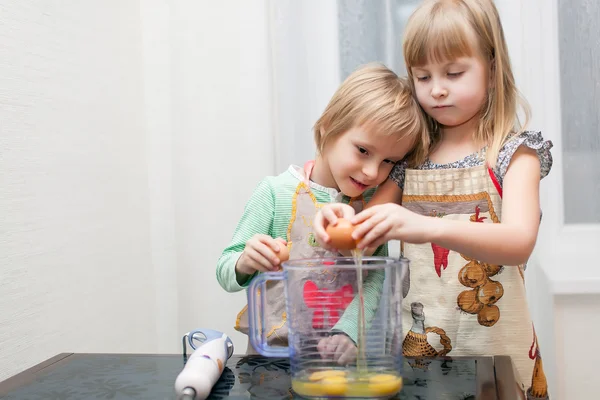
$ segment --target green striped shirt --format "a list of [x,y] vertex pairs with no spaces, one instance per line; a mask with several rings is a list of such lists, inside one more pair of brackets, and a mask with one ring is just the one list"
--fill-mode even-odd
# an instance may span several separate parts
[[[245,247],[246,242],[256,234],[264,234],[276,238],[286,239],[288,226],[292,215],[292,200],[298,185],[303,179],[303,173],[301,167],[291,166],[286,171],[277,176],[269,176],[262,180],[256,188],[246,205],[242,216],[233,235],[231,242],[223,251],[217,263],[216,276],[219,283],[226,291],[231,292],[241,291],[248,286],[253,275],[245,282],[240,285],[236,278],[235,266]],[[369,273],[363,284],[365,296],[365,315],[369,321],[376,312],[383,285],[384,273]],[[344,332],[356,342],[357,330],[358,299],[356,297],[346,310],[334,328]],[[310,188],[317,201],[321,203],[343,202],[347,204],[351,199],[332,188],[328,188],[310,181]],[[373,256],[387,256],[387,245],[382,245],[376,251]],[[375,190],[371,189],[362,194],[365,200],[369,201]]]

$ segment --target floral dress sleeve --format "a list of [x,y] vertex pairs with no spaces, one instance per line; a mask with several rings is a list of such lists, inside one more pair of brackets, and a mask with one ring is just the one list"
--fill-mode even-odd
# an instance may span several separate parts
[[406,161],[402,160],[402,161],[397,162],[392,169],[389,175],[389,179],[393,181],[398,185],[400,189],[404,188],[405,177],[405,173],[407,165]]
[[510,164],[512,158],[519,147],[523,145],[536,151],[540,162],[541,179],[547,176],[551,169],[553,162],[550,150],[553,146],[552,142],[543,138],[541,132],[537,131],[524,131],[511,139],[503,146],[499,153],[498,158],[494,172],[501,187],[503,186],[503,180]]

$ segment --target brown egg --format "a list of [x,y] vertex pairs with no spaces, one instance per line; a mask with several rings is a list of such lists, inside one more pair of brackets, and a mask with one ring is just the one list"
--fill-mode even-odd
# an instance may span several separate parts
[[280,251],[277,253],[277,257],[278,257],[281,263],[282,263],[289,260],[289,255],[290,257],[288,246],[279,240],[277,241],[280,247]]
[[329,236],[331,240],[331,246],[339,250],[351,250],[356,249],[357,243],[351,236],[355,228],[355,226],[348,220],[340,218],[336,225],[327,225],[326,232]]

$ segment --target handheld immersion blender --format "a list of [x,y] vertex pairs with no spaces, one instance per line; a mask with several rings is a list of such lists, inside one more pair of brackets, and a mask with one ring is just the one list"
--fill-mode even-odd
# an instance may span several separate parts
[[218,331],[207,329],[201,329],[189,332],[183,337],[183,348],[184,358],[186,355],[186,346],[188,342],[194,351],[185,364],[184,368],[177,377],[175,383],[175,389],[178,400],[203,400],[207,398],[216,382],[219,380],[227,361],[233,353],[234,349],[232,341],[226,334]]

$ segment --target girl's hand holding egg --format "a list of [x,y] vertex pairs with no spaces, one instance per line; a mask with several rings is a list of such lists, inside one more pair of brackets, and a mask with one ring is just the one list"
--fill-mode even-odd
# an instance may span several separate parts
[[356,226],[352,224],[349,220],[343,218],[339,218],[336,224],[329,224],[326,229],[326,232],[329,237],[329,245],[338,250],[352,250],[356,249],[358,242],[351,236]]
[[[336,247],[331,241],[331,237],[329,233],[337,226],[341,219],[349,220],[351,218],[355,215],[355,210],[347,204],[341,203],[331,203],[323,206],[316,215],[313,224],[314,234],[317,241],[321,247],[330,250],[351,250],[355,248],[355,244],[346,243],[345,246],[342,242],[342,247]],[[340,234],[344,237],[344,232],[347,232],[349,228],[347,225],[342,225],[342,231],[333,230],[338,238]]]

